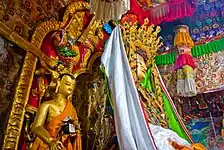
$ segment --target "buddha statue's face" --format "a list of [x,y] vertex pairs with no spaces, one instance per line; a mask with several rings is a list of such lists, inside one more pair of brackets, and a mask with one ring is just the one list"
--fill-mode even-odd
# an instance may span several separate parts
[[140,80],[140,82],[144,80],[147,69],[145,62],[142,56],[138,55],[137,56],[137,74]]
[[[134,57],[132,58],[136,61],[132,61],[130,65],[131,65],[132,71],[135,75],[133,75],[136,82],[138,79],[140,82],[144,80],[147,69],[145,62],[143,58],[143,57],[138,54],[137,55],[134,59]],[[136,76],[137,74],[137,78]]]
[[72,94],[73,94],[75,87],[75,80],[73,79],[68,75],[64,75],[60,81],[59,80],[59,84],[58,93],[64,95],[64,96],[68,96]]

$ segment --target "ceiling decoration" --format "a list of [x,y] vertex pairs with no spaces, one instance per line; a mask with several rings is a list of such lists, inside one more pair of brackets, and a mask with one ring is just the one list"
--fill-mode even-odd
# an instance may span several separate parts
[[131,6],[130,8],[130,12],[135,14],[137,15],[140,22],[141,23],[143,23],[145,18],[147,18],[149,19],[149,23],[152,24],[157,25],[164,21],[170,22],[175,20],[179,18],[182,18],[186,16],[192,16],[196,9],[196,5],[195,0],[168,0],[170,1],[162,0],[156,0],[158,1],[152,0],[130,0]]
[[161,24],[161,29],[160,35],[163,39],[164,45],[162,49],[164,51],[168,50],[172,48],[173,48],[174,29],[176,25],[183,24],[188,25],[190,29],[190,34],[196,45],[203,44],[224,37],[223,32],[224,34],[224,0],[212,0],[208,1],[202,0],[197,0],[197,9],[194,15],[180,19],[174,22]]

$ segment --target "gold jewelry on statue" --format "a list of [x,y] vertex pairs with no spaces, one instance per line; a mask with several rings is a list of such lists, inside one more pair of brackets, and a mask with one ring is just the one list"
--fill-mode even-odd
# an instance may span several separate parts
[[55,93],[58,93],[58,90],[60,85],[61,84],[57,83],[55,91]]

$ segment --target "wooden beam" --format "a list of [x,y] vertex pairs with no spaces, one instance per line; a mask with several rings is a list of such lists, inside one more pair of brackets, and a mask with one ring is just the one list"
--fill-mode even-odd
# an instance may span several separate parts
[[57,65],[57,61],[45,55],[40,49],[29,42],[23,38],[7,26],[1,21],[0,22],[0,35],[2,36],[19,47],[27,51],[27,52],[31,52],[33,54],[41,60],[49,65],[50,68],[52,68]]

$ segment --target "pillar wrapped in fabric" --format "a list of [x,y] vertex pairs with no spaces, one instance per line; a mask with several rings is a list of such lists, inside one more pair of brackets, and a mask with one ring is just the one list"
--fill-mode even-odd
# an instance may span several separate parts
[[194,45],[194,43],[191,37],[190,38],[189,30],[188,26],[183,25],[177,26],[175,32],[174,45],[177,49],[178,53],[178,56],[175,63],[174,68],[177,74],[177,93],[179,96],[186,97],[191,97],[196,95],[197,94],[195,82],[194,77],[194,69],[196,68],[193,57],[192,57],[191,53],[191,49]]

